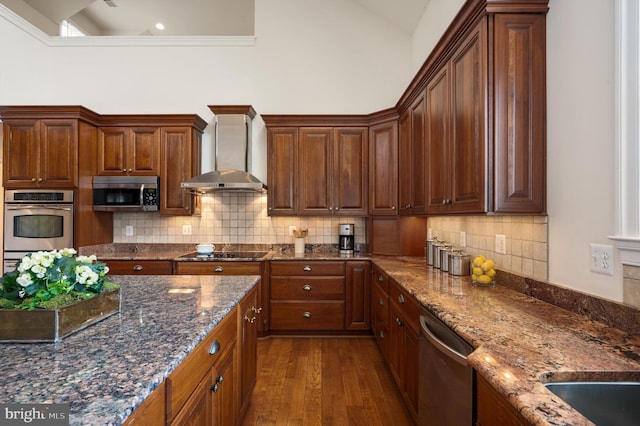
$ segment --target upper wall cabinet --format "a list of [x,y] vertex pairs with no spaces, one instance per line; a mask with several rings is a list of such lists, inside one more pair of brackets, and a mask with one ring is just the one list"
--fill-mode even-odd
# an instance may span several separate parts
[[98,134],[98,175],[115,176],[135,175],[140,176],[158,176],[160,167],[160,129],[156,127],[101,127]]
[[3,122],[4,145],[3,150],[4,165],[3,170],[3,185],[8,188],[74,188],[78,186],[78,163],[80,143],[89,143],[88,139],[80,137],[87,127],[94,128],[96,116],[92,112],[81,107],[42,107],[18,106],[16,107],[0,107],[0,116]]
[[371,122],[369,129],[369,216],[398,216],[398,118],[397,114],[388,111]]
[[486,97],[486,70],[487,66],[486,43],[486,24],[483,20],[458,47],[451,58],[429,82],[426,89],[427,119],[426,141],[427,147],[426,163],[428,164],[427,185],[428,198],[427,213],[448,213],[452,212],[481,213],[486,209],[485,196],[487,161],[487,138],[485,120],[488,111]]
[[[515,1],[493,0],[471,0],[465,4],[398,103],[398,109],[404,117],[412,106],[412,100],[424,92],[426,109],[425,120],[426,210],[428,214],[471,213],[546,213],[546,150],[545,23],[548,0]],[[401,130],[401,142],[406,131]]]
[[345,117],[305,116],[268,116],[262,116],[268,128],[267,146],[268,162],[268,214],[273,215],[312,215],[316,216],[337,215],[362,216],[367,215],[368,181],[368,131],[366,126],[360,125],[350,126],[351,121]]
[[425,213],[425,199],[426,195],[425,184],[425,98],[422,92],[406,111],[399,118],[399,185],[398,190],[400,215],[417,215]]

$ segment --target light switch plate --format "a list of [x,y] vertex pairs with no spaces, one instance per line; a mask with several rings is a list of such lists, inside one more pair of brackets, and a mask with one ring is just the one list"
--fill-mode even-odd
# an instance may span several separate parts
[[132,225],[126,225],[125,230],[125,235],[128,236],[133,236],[134,234],[134,229]]
[[614,275],[614,248],[610,245],[591,243],[590,246],[590,261],[591,271],[594,272],[607,275]]

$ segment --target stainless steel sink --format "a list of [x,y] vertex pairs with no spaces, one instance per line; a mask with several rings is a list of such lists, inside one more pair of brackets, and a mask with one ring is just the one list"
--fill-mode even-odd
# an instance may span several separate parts
[[610,426],[637,425],[640,418],[640,382],[550,382],[543,385],[570,405],[576,410],[597,425],[604,426]]

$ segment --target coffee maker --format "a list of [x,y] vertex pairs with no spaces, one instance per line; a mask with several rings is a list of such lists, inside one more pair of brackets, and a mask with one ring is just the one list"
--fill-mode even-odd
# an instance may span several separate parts
[[341,255],[353,255],[354,251],[355,242],[354,229],[354,224],[339,224],[339,249]]

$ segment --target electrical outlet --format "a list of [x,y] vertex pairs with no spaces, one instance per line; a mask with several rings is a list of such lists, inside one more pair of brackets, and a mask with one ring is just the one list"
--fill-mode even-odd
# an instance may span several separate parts
[[291,225],[288,227],[289,231],[289,235],[293,235],[294,231],[296,230],[296,226],[295,225]]
[[506,236],[501,234],[496,234],[495,237],[495,252],[498,254],[506,254]]
[[462,247],[466,247],[466,232],[462,231],[460,233],[460,246]]
[[182,227],[182,234],[185,235],[191,235],[192,233],[192,226],[187,224],[184,224]]
[[608,275],[614,275],[614,251],[613,246],[601,244],[592,243],[590,244],[591,252],[591,258],[590,263],[592,272]]
[[134,235],[134,227],[131,225],[126,225],[125,230],[125,235],[130,237]]

